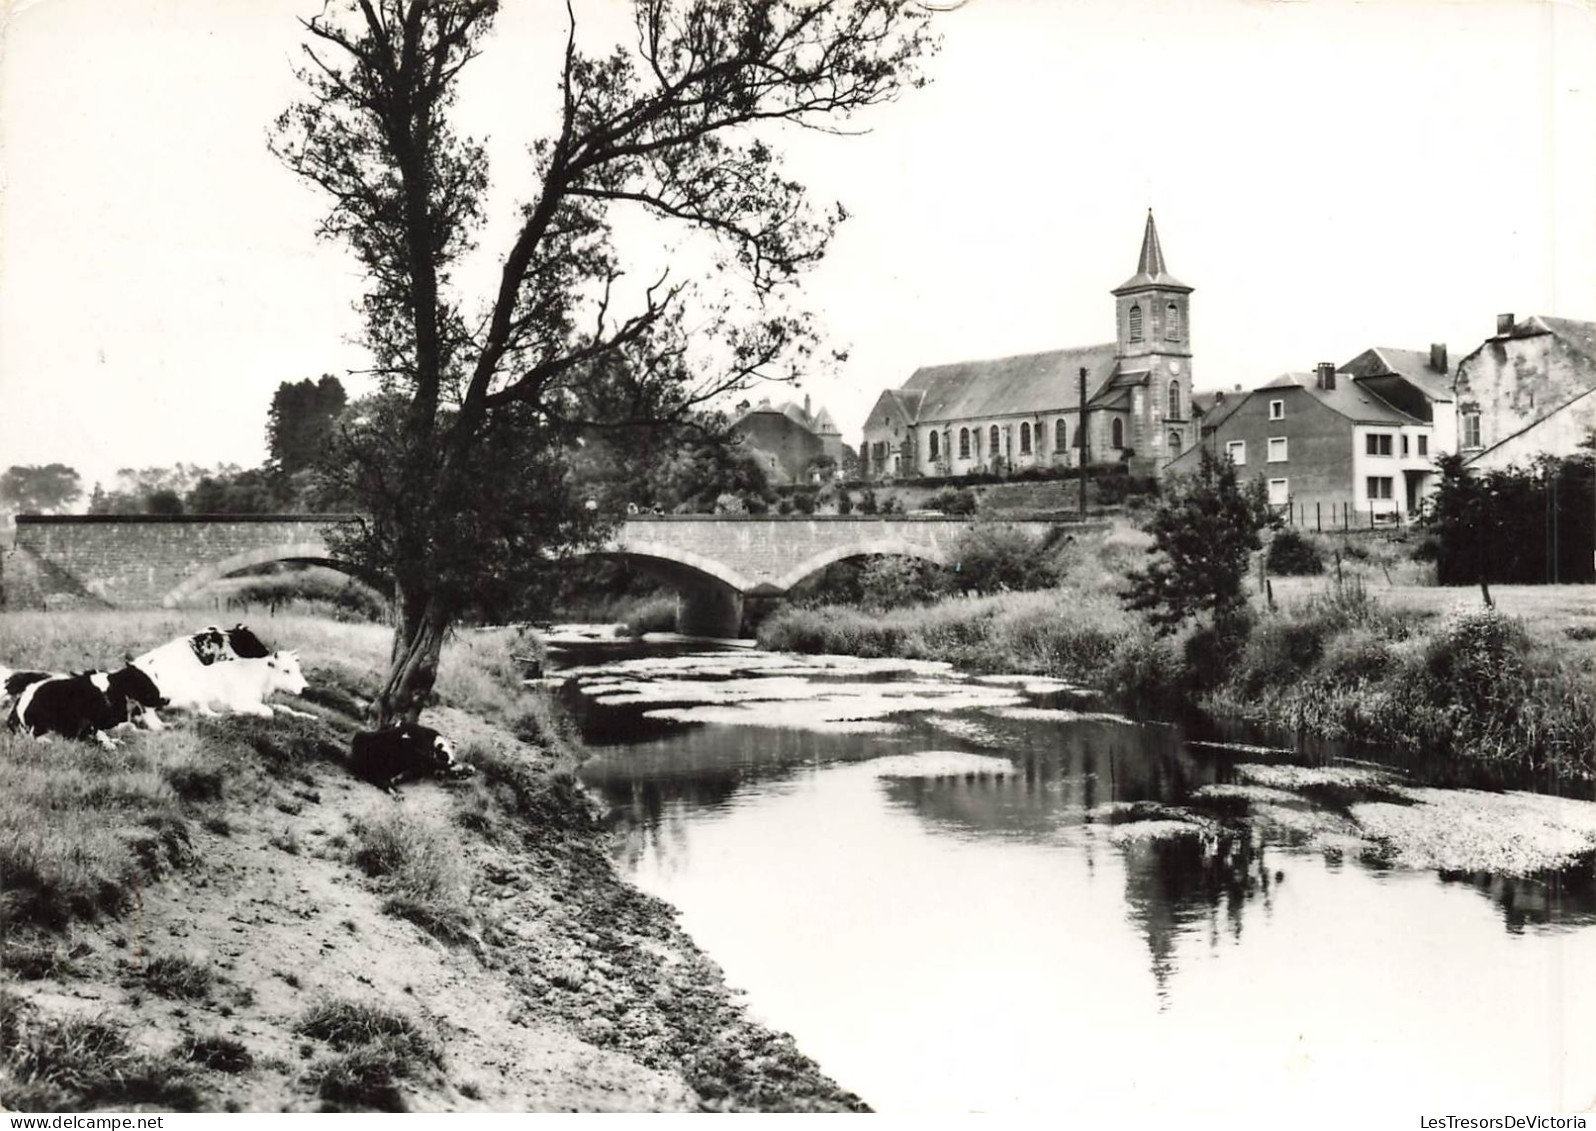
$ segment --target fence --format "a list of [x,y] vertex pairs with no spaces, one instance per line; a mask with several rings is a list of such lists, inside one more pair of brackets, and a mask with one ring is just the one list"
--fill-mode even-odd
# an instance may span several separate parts
[[1332,532],[1405,529],[1423,522],[1427,508],[1423,506],[1417,511],[1411,513],[1388,510],[1359,509],[1349,502],[1338,503],[1314,503],[1290,502],[1271,507],[1275,515],[1288,525],[1305,530]]

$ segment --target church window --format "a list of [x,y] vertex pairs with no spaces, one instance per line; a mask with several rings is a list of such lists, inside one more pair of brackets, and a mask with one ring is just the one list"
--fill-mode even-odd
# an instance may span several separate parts
[[1022,422],[1020,432],[1020,450],[1021,454],[1030,454],[1032,445],[1031,432],[1031,428],[1029,422]]
[[1180,340],[1180,316],[1178,306],[1172,301],[1166,308],[1166,317],[1165,336],[1168,341]]
[[970,432],[968,428],[961,428],[959,434],[959,441],[958,454],[960,459],[968,460],[970,457]]
[[1181,406],[1181,389],[1178,381],[1171,381],[1168,388],[1168,410],[1167,415],[1169,419],[1174,420],[1182,419]]
[[1054,448],[1057,453],[1066,450],[1067,427],[1065,418],[1061,417],[1056,419],[1054,433]]
[[1130,342],[1141,342],[1143,338],[1143,318],[1142,311],[1139,305],[1133,305],[1130,309],[1128,317],[1129,337]]
[[934,431],[929,434],[929,459],[934,462],[940,458],[940,443],[938,434]]
[[990,455],[995,458],[1000,454],[1000,435],[998,426],[994,425],[990,428],[989,436],[990,446]]
[[1168,435],[1169,452],[1173,455],[1180,453],[1182,449],[1182,438],[1180,433],[1176,431],[1171,431]]
[[1124,424],[1121,418],[1116,417],[1112,420],[1111,427],[1111,446],[1115,449],[1124,449]]

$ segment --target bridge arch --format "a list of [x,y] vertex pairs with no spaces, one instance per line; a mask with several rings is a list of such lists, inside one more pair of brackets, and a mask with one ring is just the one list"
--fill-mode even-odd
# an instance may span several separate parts
[[898,556],[925,561],[941,566],[948,564],[947,554],[938,547],[901,538],[882,538],[845,546],[829,548],[803,560],[778,578],[773,587],[783,593],[805,579],[838,562],[858,557]]
[[607,547],[590,553],[586,556],[637,560],[642,563],[658,562],[674,568],[721,584],[739,592],[748,592],[756,587],[754,582],[735,569],[715,559],[678,545],[664,542],[628,540],[624,545]]
[[191,574],[160,598],[161,607],[174,608],[215,581],[244,569],[277,561],[285,561],[324,565],[361,580],[370,580],[350,564],[331,557],[324,541],[289,543],[246,550],[205,566]]

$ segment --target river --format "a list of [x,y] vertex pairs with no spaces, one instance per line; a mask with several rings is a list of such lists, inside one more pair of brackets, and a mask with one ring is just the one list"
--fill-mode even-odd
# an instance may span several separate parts
[[1596,907],[1589,845],[1596,842],[1596,804],[1523,794],[1431,789],[1403,768],[1234,744],[1112,714],[1090,696],[1043,679],[960,676],[941,664],[679,649],[647,655],[567,653],[566,686],[594,753],[581,775],[610,806],[621,831],[619,862],[636,884],[680,908],[683,926],[721,965],[759,1019],[786,1032],[835,1079],[884,1112],[1283,1111],[1312,1107],[1473,1115],[1585,1109],[1596,1102]]

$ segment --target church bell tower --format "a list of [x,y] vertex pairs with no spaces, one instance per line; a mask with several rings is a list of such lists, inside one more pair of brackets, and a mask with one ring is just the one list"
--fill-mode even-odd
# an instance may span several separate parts
[[1193,290],[1167,272],[1153,213],[1149,210],[1136,274],[1112,291],[1116,302],[1118,382],[1132,386],[1131,440],[1138,456],[1149,458],[1158,467],[1197,441],[1191,402],[1189,297]]

